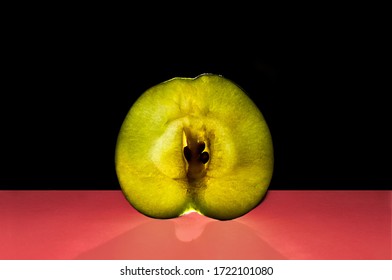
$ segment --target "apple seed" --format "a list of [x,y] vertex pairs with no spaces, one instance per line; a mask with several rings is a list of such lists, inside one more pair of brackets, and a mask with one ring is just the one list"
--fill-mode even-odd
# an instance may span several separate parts
[[205,143],[203,142],[199,143],[196,149],[196,154],[193,153],[191,149],[187,146],[184,147],[184,155],[187,161],[189,162],[193,159],[197,159],[203,163],[204,164],[206,164],[208,162],[209,158],[209,153],[207,152],[203,152],[205,148]]
[[192,153],[189,147],[187,146],[185,147],[184,148],[184,155],[186,159],[188,162],[190,161],[192,157]]
[[209,153],[207,152],[203,152],[202,154],[201,152],[200,159],[203,164],[206,164],[208,162],[209,158]]

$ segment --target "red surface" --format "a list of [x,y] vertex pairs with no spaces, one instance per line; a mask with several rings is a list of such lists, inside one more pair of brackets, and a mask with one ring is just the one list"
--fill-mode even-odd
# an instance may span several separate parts
[[340,259],[392,259],[392,232],[391,219],[392,191],[274,191],[270,190],[265,200],[256,208],[242,217],[229,221],[219,221],[207,218],[194,213],[176,219],[160,220],[146,217],[134,210],[125,199],[121,191],[0,191],[0,259]]

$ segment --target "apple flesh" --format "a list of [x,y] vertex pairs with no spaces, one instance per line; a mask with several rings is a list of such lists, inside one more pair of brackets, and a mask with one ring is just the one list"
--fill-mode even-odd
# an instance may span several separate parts
[[154,86],[142,94],[132,106],[123,123],[118,136],[115,157],[116,170],[121,189],[132,206],[145,215],[156,218],[172,218],[193,211],[215,219],[224,220],[236,218],[248,212],[258,205],[266,193],[272,177],[273,169],[273,149],[270,131],[260,110],[241,88],[231,81],[219,75],[203,74],[193,78],[174,78]]

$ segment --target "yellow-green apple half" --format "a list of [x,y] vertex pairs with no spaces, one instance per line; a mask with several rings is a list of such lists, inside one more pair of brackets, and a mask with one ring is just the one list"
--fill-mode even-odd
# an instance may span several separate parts
[[273,169],[273,146],[269,129],[263,116],[256,105],[240,87],[228,79],[219,75],[203,74],[193,78],[177,77],[161,83],[145,91],[135,102],[126,116],[118,136],[115,156],[116,170],[121,189],[131,205],[140,212],[153,218],[172,218],[194,211],[209,217],[221,220],[233,219],[245,214],[258,205],[266,193],[272,177]]

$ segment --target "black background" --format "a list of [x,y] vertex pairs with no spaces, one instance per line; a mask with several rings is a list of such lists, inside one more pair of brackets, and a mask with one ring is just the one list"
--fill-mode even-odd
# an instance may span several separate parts
[[386,78],[376,47],[368,48],[363,43],[362,38],[331,35],[325,40],[326,33],[317,37],[291,37],[285,41],[265,49],[263,40],[256,45],[242,37],[236,39],[243,48],[234,47],[231,40],[213,44],[210,40],[198,38],[200,45],[192,49],[192,37],[167,45],[172,39],[164,34],[149,41],[138,38],[129,30],[125,32],[93,28],[88,24],[71,28],[65,24],[51,25],[46,22],[34,24],[26,22],[11,33],[3,56],[5,60],[1,99],[1,156],[0,189],[120,189],[114,169],[114,154],[117,135],[123,120],[135,99],[149,87],[176,76],[193,77],[206,72],[223,75],[240,85],[258,105],[270,128],[275,148],[275,169],[270,189],[392,189],[391,163],[390,112],[389,90],[383,86]]

